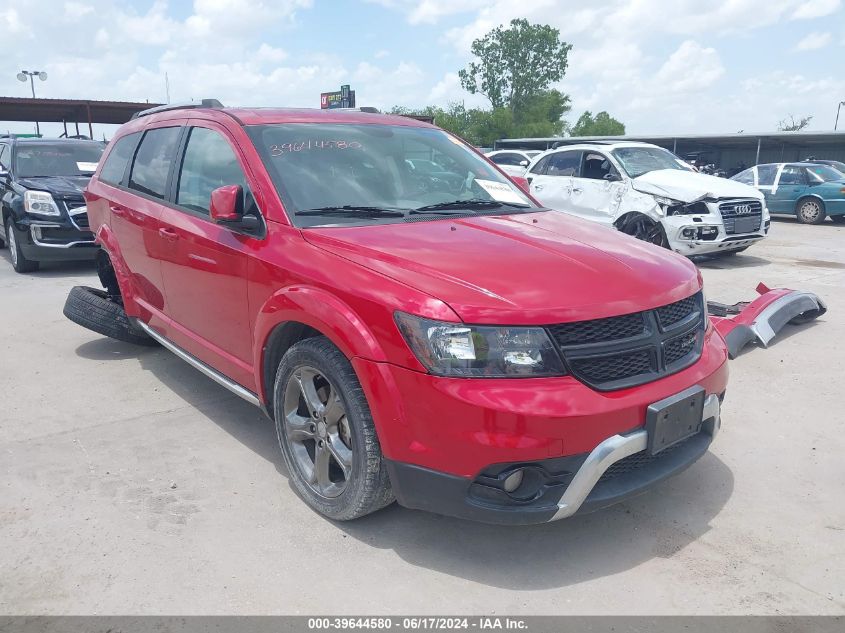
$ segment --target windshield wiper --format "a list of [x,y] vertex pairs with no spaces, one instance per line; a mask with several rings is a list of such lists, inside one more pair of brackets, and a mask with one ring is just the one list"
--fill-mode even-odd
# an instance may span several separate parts
[[423,206],[410,211],[411,214],[426,214],[434,212],[455,210],[459,211],[477,209],[485,209],[505,207],[520,208],[529,208],[529,205],[513,203],[507,203],[494,200],[476,199],[469,199],[467,200],[456,200]]
[[300,216],[327,216],[332,215],[363,218],[392,217],[405,217],[405,212],[397,208],[393,209],[380,207],[368,206],[345,205],[341,206],[331,206],[301,210],[296,212],[295,215]]

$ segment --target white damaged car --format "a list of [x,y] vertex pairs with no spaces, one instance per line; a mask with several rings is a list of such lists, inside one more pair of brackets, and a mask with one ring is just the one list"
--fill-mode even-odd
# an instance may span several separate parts
[[689,256],[712,253],[738,253],[766,236],[770,227],[770,218],[763,194],[754,188],[735,181],[699,173],[668,150],[650,144],[631,142],[591,142],[564,146],[543,153],[532,160],[525,174],[533,195],[546,206],[614,227],[623,232]]

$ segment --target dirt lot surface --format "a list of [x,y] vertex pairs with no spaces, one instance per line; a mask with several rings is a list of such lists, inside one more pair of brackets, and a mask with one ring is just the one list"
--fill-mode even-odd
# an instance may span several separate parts
[[731,364],[732,376],[723,411],[723,429],[709,453],[690,469],[646,495],[603,512],[546,525],[521,528],[489,526],[393,507],[357,522],[336,525],[311,512],[288,485],[272,426],[260,413],[161,348],[139,348],[100,337],[66,320],[60,311],[70,286],[98,284],[91,266],[53,267],[32,275],[17,275],[10,269],[7,250],[0,261],[0,389],[0,613],[93,614],[298,614],[455,613],[540,614],[765,614],[845,614],[845,386],[845,226],[803,226],[784,219],[774,223],[772,237],[737,257],[700,261],[708,297],[731,302],[752,297],[757,282],[815,291],[829,303],[829,313],[815,324],[788,328],[768,350],[750,348]]

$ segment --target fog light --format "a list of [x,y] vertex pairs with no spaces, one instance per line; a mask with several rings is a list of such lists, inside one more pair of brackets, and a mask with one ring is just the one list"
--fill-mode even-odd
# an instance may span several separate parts
[[524,475],[522,469],[518,469],[513,472],[504,480],[503,485],[504,490],[508,493],[512,493],[518,489],[523,481]]
[[686,239],[694,239],[696,234],[696,229],[694,228],[686,228],[682,230],[682,236]]

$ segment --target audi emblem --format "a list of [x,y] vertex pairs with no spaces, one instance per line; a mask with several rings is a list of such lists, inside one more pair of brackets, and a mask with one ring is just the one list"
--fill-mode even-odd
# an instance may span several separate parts
[[751,213],[752,209],[751,205],[747,204],[743,204],[741,205],[735,205],[734,210],[736,215],[743,215]]

